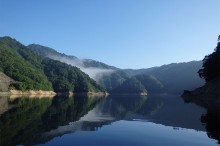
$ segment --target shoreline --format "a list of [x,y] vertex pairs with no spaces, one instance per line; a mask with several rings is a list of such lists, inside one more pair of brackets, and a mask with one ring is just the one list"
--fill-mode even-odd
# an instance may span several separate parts
[[11,90],[7,92],[0,92],[0,96],[3,95],[1,96],[12,95],[55,95],[57,94],[53,91],[49,91],[37,90],[29,90],[25,91],[17,90]]
[[90,96],[105,96],[105,97],[109,95],[109,93],[105,92],[84,92],[80,93],[68,92],[59,92],[55,95],[59,95],[70,96],[70,97],[75,95]]
[[109,93],[105,92],[85,92],[81,93],[67,92],[57,92],[57,93],[53,91],[34,90],[20,91],[22,90],[11,90],[7,92],[0,92],[0,97],[3,96],[8,96],[16,98],[17,97],[31,97],[29,98],[34,97],[53,97],[57,95],[70,96],[70,97],[75,95],[90,96],[105,96],[105,97],[109,95]]
[[217,113],[218,114],[220,110],[220,90],[219,92],[220,84],[220,77],[217,78],[212,80],[208,82],[204,85],[203,86],[196,89],[192,91],[185,90],[181,97],[183,98],[185,102],[192,102],[205,108],[211,112],[213,113]]

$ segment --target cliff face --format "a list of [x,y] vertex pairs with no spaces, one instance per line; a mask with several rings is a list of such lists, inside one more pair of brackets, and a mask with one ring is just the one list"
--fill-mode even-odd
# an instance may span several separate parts
[[208,82],[203,86],[192,91],[185,91],[182,96],[185,101],[188,102],[193,102],[199,105],[204,107],[210,111],[214,113],[215,113],[219,114],[220,110],[220,77],[216,77],[216,78]]
[[0,72],[0,92],[7,92],[10,84],[14,82],[15,82],[15,81],[6,75],[4,73]]

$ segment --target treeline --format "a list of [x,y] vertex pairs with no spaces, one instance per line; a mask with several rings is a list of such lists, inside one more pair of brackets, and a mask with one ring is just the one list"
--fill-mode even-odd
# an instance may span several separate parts
[[4,73],[20,83],[10,85],[10,89],[27,90],[53,90],[56,92],[101,92],[105,90],[100,86],[93,80],[79,69],[75,67],[56,61],[41,56],[34,52],[30,49],[13,39],[9,37],[2,37],[0,40],[0,71]]
[[200,77],[205,79],[206,81],[207,82],[212,80],[215,79],[215,78],[220,76],[220,36],[219,34],[218,40],[217,47],[215,48],[213,53],[206,56],[205,57],[203,60],[203,66],[202,66],[203,68],[198,71],[198,73]]
[[53,89],[56,91],[66,92],[71,91],[76,93],[79,92],[97,92],[104,91],[104,89],[100,86],[86,74],[83,72],[78,68],[64,63],[46,58],[47,59],[44,59],[42,63],[44,66],[44,72],[53,86]]
[[[139,94],[142,93],[156,94],[161,93],[182,93],[183,89],[191,90],[203,84],[203,80],[198,77],[197,72],[202,66],[202,61],[195,61],[184,63],[174,63],[152,68],[135,70],[129,69],[125,70],[116,68],[94,60],[86,59],[81,60],[74,56],[71,56],[60,53],[53,49],[39,45],[34,44],[27,46],[25,46],[15,40],[8,37],[2,37],[0,40],[0,71],[17,81],[20,83],[15,84],[11,84],[10,89],[27,90],[53,90],[56,92],[95,92],[106,91],[112,94],[114,93],[121,94],[128,93],[126,94],[135,93]],[[217,73],[219,75],[219,58],[219,43],[218,46],[213,54],[204,58],[203,68],[199,72],[200,76],[208,80]],[[98,84],[78,68],[52,59],[55,57],[62,59],[67,59],[72,62],[79,63],[84,67],[90,67],[100,69],[108,69],[112,71],[112,73],[102,75],[98,81]],[[216,67],[211,67],[214,65],[210,62],[214,62]]]
[[163,84],[155,77],[152,75],[143,74],[132,76],[123,71],[117,71],[109,75],[107,75],[103,77],[103,79],[100,84],[102,84],[107,90],[108,91],[113,94],[114,93],[118,94],[133,93],[139,94],[142,93],[148,93],[153,94],[164,93],[165,91]]
[[124,93],[128,94],[133,93],[143,93],[147,91],[150,94],[166,93],[170,93],[175,94],[182,93],[182,91],[186,89],[190,90],[202,85],[205,82],[200,78],[198,77],[197,72],[202,66],[202,61],[195,61],[183,63],[174,63],[157,67],[146,69],[137,69],[139,70],[125,69],[125,70],[110,66],[101,62],[89,59],[80,59],[76,57],[57,52],[57,51],[51,48],[35,44],[33,44],[28,46],[29,50],[30,49],[39,55],[43,57],[47,57],[53,59],[68,60],[67,62],[81,66],[85,68],[94,68],[102,70],[103,69],[111,70],[111,73],[102,74],[98,80],[97,80],[99,84],[105,88],[111,94],[115,93],[120,94],[120,93],[124,94]]

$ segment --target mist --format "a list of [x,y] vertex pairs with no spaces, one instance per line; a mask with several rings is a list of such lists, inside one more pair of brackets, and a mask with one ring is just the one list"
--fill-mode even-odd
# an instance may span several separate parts
[[80,70],[89,75],[89,77],[93,79],[97,82],[101,82],[100,81],[104,75],[109,75],[115,71],[111,69],[105,69],[93,67],[85,67],[84,65],[84,61],[83,59],[75,58],[71,58],[71,59],[65,56],[48,55],[47,57],[52,59],[55,60],[68,64],[72,66],[74,66],[80,68]]

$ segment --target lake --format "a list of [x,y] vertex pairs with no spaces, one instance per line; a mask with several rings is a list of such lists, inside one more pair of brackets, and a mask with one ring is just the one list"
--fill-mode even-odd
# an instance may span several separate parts
[[179,95],[151,95],[147,96],[131,95],[111,95],[107,97],[95,97],[77,96],[73,97],[35,98],[18,98],[0,97],[0,146],[21,145],[44,145],[48,146],[63,145],[70,146],[68,145],[86,146],[90,145],[99,146],[172,146],[219,146],[218,142],[219,138],[219,121],[203,108],[191,103],[185,103]]

